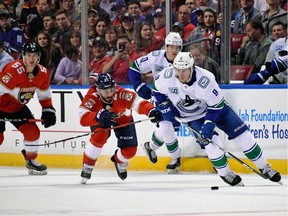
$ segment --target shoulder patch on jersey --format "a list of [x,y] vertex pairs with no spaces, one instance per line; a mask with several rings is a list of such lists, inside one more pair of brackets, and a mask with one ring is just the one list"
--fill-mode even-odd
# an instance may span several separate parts
[[204,76],[202,76],[198,82],[198,84],[201,88],[205,89],[208,85],[210,83],[210,79],[208,77]]
[[146,55],[144,58],[143,56],[140,60],[140,63],[142,63],[148,60],[148,57]]
[[160,50],[157,50],[152,52],[152,56],[159,56],[160,54]]
[[155,66],[155,71],[158,72],[162,71],[164,68],[164,66],[163,65],[159,65],[155,64],[154,68]]
[[7,74],[2,77],[2,81],[7,84],[10,80],[12,77],[10,74]]
[[173,74],[173,69],[171,68],[169,68],[165,70],[164,74],[164,78],[167,79],[171,78]]
[[128,92],[121,92],[119,96],[119,98],[123,100],[132,101],[133,99],[133,94]]
[[178,95],[179,93],[179,91],[177,87],[170,87],[167,89],[171,92],[170,93]]
[[92,99],[88,99],[84,105],[86,107],[88,108],[86,109],[90,109],[88,110],[92,109],[93,105],[94,107],[95,101]]

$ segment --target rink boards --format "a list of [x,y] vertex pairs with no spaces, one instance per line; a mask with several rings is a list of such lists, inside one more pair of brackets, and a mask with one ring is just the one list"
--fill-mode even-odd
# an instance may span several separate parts
[[[232,84],[234,85],[222,85],[221,87],[227,100],[238,114],[248,125],[255,139],[264,151],[264,155],[272,165],[282,173],[287,175],[288,110],[287,105],[288,96],[287,89],[287,85],[281,85],[247,86]],[[79,104],[80,104],[89,87],[69,86],[52,86],[52,94],[54,106],[57,112],[57,122],[55,126],[46,129],[39,123],[41,134],[40,143],[45,144],[60,140],[85,134],[90,132],[88,127],[83,127],[79,124],[78,111]],[[82,155],[86,145],[89,141],[89,136],[84,136],[80,138],[39,147],[39,161],[46,164],[50,167],[79,168],[82,166]],[[181,126],[180,130],[177,134],[182,151],[182,164],[181,169],[184,171],[214,171],[204,151],[199,148],[194,139],[185,126]],[[135,158],[130,161],[129,169],[134,170],[156,170],[163,171],[170,160],[165,146],[161,147],[157,152],[159,160],[157,164],[151,164],[146,157],[141,145],[150,139],[152,133],[156,127],[148,121],[136,124],[139,147]],[[23,138],[20,132],[16,130],[10,123],[6,123],[5,139],[0,148],[0,165],[11,166],[23,166],[24,162],[22,157],[19,153],[23,148],[22,142]],[[116,148],[117,141],[113,133],[110,138],[103,148],[102,155],[97,162],[97,167],[105,169],[114,168],[110,158]],[[228,140],[227,136],[220,132],[221,137],[224,142],[226,149],[245,161],[250,164],[242,153],[235,146],[233,142]],[[37,99],[33,98],[28,105],[37,118],[41,118],[41,109]],[[231,167],[239,172],[251,172],[233,159],[229,159]],[[134,121],[148,118],[145,116],[134,113]]]

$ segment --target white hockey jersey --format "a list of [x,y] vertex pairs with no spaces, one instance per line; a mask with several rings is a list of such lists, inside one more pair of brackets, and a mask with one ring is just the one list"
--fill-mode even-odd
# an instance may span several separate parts
[[187,122],[199,119],[205,116],[208,108],[213,110],[213,108],[218,109],[218,105],[222,103],[224,99],[223,94],[216,81],[214,75],[210,72],[197,66],[196,66],[194,71],[192,75],[192,85],[183,84],[179,81],[175,75],[175,69],[172,67],[167,68],[157,75],[155,79],[155,92],[158,92],[167,96],[173,104],[179,111],[183,121]]
[[130,68],[131,69],[140,73],[141,74],[146,74],[150,72],[154,73],[153,74],[154,80],[156,76],[156,75],[165,68],[172,66],[173,63],[168,61],[166,57],[165,58],[166,52],[165,50],[157,50],[155,51],[151,52],[148,54],[135,60],[135,64],[132,64]]

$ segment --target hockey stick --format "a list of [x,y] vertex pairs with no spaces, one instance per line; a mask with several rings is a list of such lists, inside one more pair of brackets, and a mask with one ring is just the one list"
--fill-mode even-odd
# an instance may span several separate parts
[[25,118],[21,119],[15,119],[3,118],[5,119],[0,119],[0,122],[20,122],[24,121],[29,122],[43,122],[43,120],[41,119],[29,119]]
[[60,142],[64,142],[70,140],[72,140],[78,138],[83,137],[94,134],[99,133],[106,131],[110,131],[111,130],[120,128],[132,125],[146,121],[154,119],[154,117],[150,117],[150,118],[139,120],[131,122],[126,123],[124,124],[118,125],[114,127],[109,128],[105,128],[101,130],[93,132],[91,132],[80,135],[59,140],[49,143],[38,144],[38,145],[27,144],[24,146],[44,146],[49,145],[56,144]]
[[[207,142],[212,144],[219,149],[233,158],[251,171],[257,174],[263,178],[266,179],[268,179],[268,177],[267,177],[253,168],[243,161],[237,157],[233,154],[228,151],[227,151],[211,140],[207,139]],[[197,139],[201,138],[201,134],[197,131],[190,127],[187,123],[182,121],[180,118],[176,117],[175,118],[176,120],[182,124],[184,124],[193,135],[194,133],[199,137],[195,137],[197,141]]]

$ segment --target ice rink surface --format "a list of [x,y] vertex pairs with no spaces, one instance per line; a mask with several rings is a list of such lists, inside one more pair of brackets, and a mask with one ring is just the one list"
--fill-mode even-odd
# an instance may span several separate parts
[[[231,187],[224,183],[215,173],[183,173],[174,175],[161,172],[142,172],[128,171],[128,178],[124,181],[118,178],[115,170],[104,171],[95,169],[90,180],[84,185],[80,184],[80,170],[72,169],[49,169],[47,176],[28,176],[26,168],[0,167],[0,215],[35,215],[39,216],[52,215],[71,215],[79,216],[83,215],[106,216],[183,216],[195,215],[214,216],[240,215],[251,216],[288,216],[287,189],[287,176],[282,176],[283,186],[264,179],[255,174],[241,175],[245,187]],[[219,186],[219,190],[211,190],[211,186]]]

